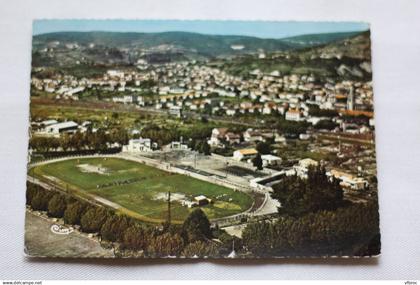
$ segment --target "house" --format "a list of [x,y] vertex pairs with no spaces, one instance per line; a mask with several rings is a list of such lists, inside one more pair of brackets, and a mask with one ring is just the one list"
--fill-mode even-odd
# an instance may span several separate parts
[[299,110],[295,109],[291,109],[286,112],[285,119],[291,121],[300,121],[301,119],[301,112]]
[[325,174],[331,178],[333,177],[336,179],[340,180],[340,185],[344,188],[348,188],[354,190],[361,190],[365,189],[368,185],[368,182],[364,179],[360,177],[357,177],[351,174],[341,171],[334,169],[333,169]]
[[270,166],[275,166],[280,164],[282,160],[280,157],[269,154],[267,155],[261,155],[261,158],[263,162],[263,166],[265,167]]
[[236,114],[236,110],[234,109],[227,109],[226,111],[226,115],[230,116],[234,116]]
[[256,130],[251,129],[247,129],[243,134],[244,141],[248,142],[252,142],[263,141],[263,136],[262,138],[261,132],[260,132]]
[[47,127],[51,125],[57,124],[58,122],[59,121],[53,119],[51,120],[46,120],[41,122],[41,125],[45,127]]
[[209,141],[208,139],[208,144],[211,146],[217,146],[221,144],[221,140],[225,139],[225,135],[227,134],[228,130],[227,128],[213,128],[211,136]]
[[170,149],[175,150],[189,150],[188,145],[178,141],[172,141],[170,145]]
[[241,135],[230,132],[227,132],[225,136],[225,140],[230,144],[239,144],[240,142]]
[[307,178],[308,171],[310,167],[314,167],[318,166],[318,162],[314,160],[309,158],[306,158],[299,161],[298,164],[293,167],[297,175],[302,178]]
[[275,143],[280,143],[286,145],[287,142],[285,137],[284,136],[277,133],[276,132],[275,137],[274,139]]
[[50,134],[58,134],[66,132],[69,133],[75,133],[78,129],[78,124],[72,121],[67,121],[69,122],[65,122],[53,124],[48,125],[45,129],[46,132]]
[[302,140],[309,140],[311,136],[310,134],[299,134],[299,139]]
[[169,109],[169,114],[178,118],[181,118],[182,116],[182,108],[179,106],[171,106]]
[[195,201],[186,200],[182,200],[181,204],[186,207],[191,208],[198,206],[198,203]]
[[250,149],[245,149],[237,150],[233,152],[233,159],[238,160],[236,161],[248,160],[254,158],[258,153],[258,151],[257,150],[253,148],[248,148]]
[[134,95],[125,95],[121,97],[119,96],[114,96],[112,99],[114,103],[134,104],[138,102],[138,96]]
[[295,109],[290,109],[290,110],[286,112],[286,120],[291,121],[300,121],[301,117],[301,114],[299,110]]
[[129,144],[123,147],[123,151],[132,152],[149,152],[153,151],[151,139],[145,138],[140,138],[138,139],[133,139],[129,140]]
[[203,206],[208,204],[211,203],[211,199],[210,199],[203,195],[199,195],[199,196],[194,197],[195,202],[200,206]]
[[108,70],[107,73],[108,76],[113,77],[118,77],[122,78],[124,77],[124,73],[123,71],[115,70]]

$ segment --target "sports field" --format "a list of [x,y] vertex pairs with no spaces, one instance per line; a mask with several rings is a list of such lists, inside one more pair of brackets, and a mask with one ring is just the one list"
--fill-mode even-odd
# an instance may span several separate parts
[[166,172],[137,162],[116,158],[97,158],[73,159],[36,166],[30,173],[42,180],[53,182],[82,195],[87,193],[102,197],[123,207],[122,211],[149,222],[163,222],[167,216],[166,192],[170,191],[172,204],[171,210],[172,222],[182,222],[193,209],[183,206],[181,201],[192,200],[195,196],[204,195],[214,201],[210,205],[200,206],[210,219],[223,217],[242,212],[251,207],[253,201],[251,197],[244,193],[214,184],[183,175]]

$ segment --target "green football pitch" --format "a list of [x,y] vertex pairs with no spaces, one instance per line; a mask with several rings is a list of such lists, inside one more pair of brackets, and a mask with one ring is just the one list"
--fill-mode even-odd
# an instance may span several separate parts
[[171,192],[171,212],[172,222],[181,223],[193,209],[181,205],[183,200],[192,200],[200,194],[212,199],[212,203],[201,207],[208,217],[212,219],[237,214],[250,208],[253,202],[251,197],[245,193],[200,180],[184,175],[171,173],[133,161],[123,159],[98,157],[99,158],[89,158],[73,159],[41,165],[34,167],[30,174],[42,180],[55,183],[72,191],[72,193],[83,195],[87,193],[104,198],[123,207],[120,211],[148,222],[162,222],[166,220],[167,214],[167,191]]

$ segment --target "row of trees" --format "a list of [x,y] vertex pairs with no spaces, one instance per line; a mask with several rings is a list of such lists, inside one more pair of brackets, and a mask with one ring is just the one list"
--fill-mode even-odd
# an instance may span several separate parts
[[123,129],[119,128],[115,128],[107,132],[101,129],[95,132],[88,131],[84,132],[77,132],[73,134],[65,133],[58,137],[52,137],[34,136],[30,138],[29,147],[39,152],[45,152],[54,151],[60,149],[64,151],[73,150],[73,151],[90,150],[107,150],[109,143],[118,143],[121,145],[127,144],[129,138],[127,132]]
[[[211,229],[209,220],[201,209],[196,209],[192,212],[181,226],[164,224],[163,228],[144,224],[133,218],[115,212],[106,208],[83,201],[62,193],[47,190],[35,184],[27,182],[26,202],[33,210],[46,211],[49,216],[63,219],[66,224],[73,225],[80,225],[80,230],[87,233],[98,233],[102,240],[115,245],[121,255],[128,255],[140,253],[144,256],[156,257],[163,256],[179,256],[194,257],[217,256],[229,247],[223,243],[219,244],[212,241],[213,233]],[[224,235],[223,241],[230,242]]]

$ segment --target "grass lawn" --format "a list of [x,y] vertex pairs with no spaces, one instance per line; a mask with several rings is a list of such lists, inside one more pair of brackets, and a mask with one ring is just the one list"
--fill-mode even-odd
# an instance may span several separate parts
[[[167,211],[167,203],[161,195],[171,191],[173,197],[185,195],[186,199],[191,200],[198,195],[204,195],[214,201],[215,203],[201,207],[210,219],[231,215],[247,210],[252,204],[252,198],[247,194],[183,175],[170,173],[139,163],[127,160],[115,158],[85,158],[83,159],[74,159],[37,166],[30,173],[41,179],[59,179],[55,181],[63,186],[67,184],[70,189],[75,189],[81,193],[85,192],[103,197],[124,207],[123,211],[145,221],[161,222],[166,219]],[[171,213],[173,221],[179,223],[183,221],[192,210],[183,206],[177,201],[173,201]],[[88,170],[80,168],[80,165],[87,165]]]

